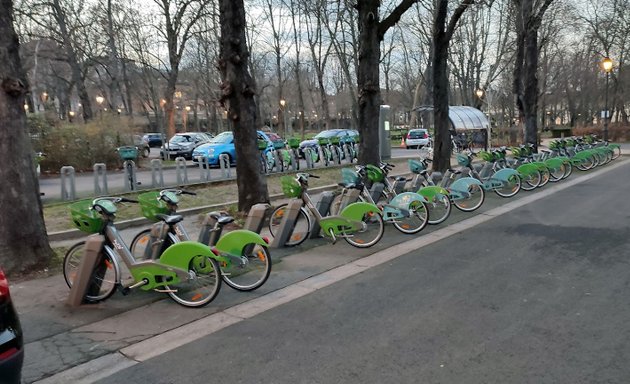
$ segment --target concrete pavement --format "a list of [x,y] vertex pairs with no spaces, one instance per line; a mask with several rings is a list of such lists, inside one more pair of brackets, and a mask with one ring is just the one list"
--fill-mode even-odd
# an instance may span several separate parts
[[[361,251],[342,242],[334,246],[321,239],[306,242],[304,246],[293,249],[272,250],[274,265],[272,275],[267,283],[254,293],[235,292],[224,285],[217,299],[202,309],[186,309],[167,299],[165,295],[151,292],[135,292],[128,296],[117,294],[101,304],[70,308],[65,304],[68,290],[61,276],[22,282],[10,287],[22,321],[27,345],[24,372],[24,382],[29,383],[48,378],[45,382],[77,382],[83,379],[88,383],[95,378],[89,374],[104,367],[115,370],[133,363],[134,356],[130,359],[118,351],[135,351],[135,356],[144,356],[157,346],[152,340],[163,345],[176,345],[175,340],[153,339],[163,334],[182,336],[176,330],[183,330],[188,325],[193,327],[212,319],[216,328],[238,320],[228,310],[240,306],[265,308],[295,297],[282,294],[283,290],[309,278],[316,279],[320,285],[384,261],[388,258],[442,239],[548,194],[568,189],[573,185],[603,172],[609,172],[626,163],[626,159],[619,159],[614,163],[589,173],[577,174],[563,182],[545,187],[533,193],[519,193],[515,199],[505,200],[488,193],[487,200],[479,211],[469,215],[454,211],[446,223],[435,227],[429,227],[416,236],[404,236],[388,226],[383,241],[372,248]],[[196,237],[198,229],[191,223],[190,234]],[[316,285],[306,289],[302,284],[302,290],[305,294]],[[124,240],[130,240],[131,231]]]

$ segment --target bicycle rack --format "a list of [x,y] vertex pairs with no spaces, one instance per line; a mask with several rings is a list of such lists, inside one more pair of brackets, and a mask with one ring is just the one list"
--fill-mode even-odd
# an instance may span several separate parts
[[159,159],[153,159],[150,163],[151,167],[152,181],[152,188],[159,188],[157,187],[164,188],[164,180],[162,166],[162,161]]
[[[288,152],[291,160],[291,170],[293,171],[297,171],[299,170],[298,161],[299,163],[299,158],[300,157],[296,156],[295,151],[292,150]],[[289,170],[285,170],[285,172],[287,171]]]
[[260,203],[252,206],[249,212],[245,224],[243,228],[257,233],[260,233],[263,227],[266,218],[269,211],[271,207],[270,204],[264,203]]
[[210,181],[211,177],[210,166],[208,162],[208,158],[204,156],[199,156],[197,159],[198,161],[200,173],[200,181],[205,182]]
[[313,168],[314,167],[313,160],[313,149],[311,148],[304,148],[304,154],[306,162],[306,168],[309,169]]
[[[321,215],[325,217],[329,214],[331,204],[334,198],[334,193],[327,191],[321,193],[320,198],[316,204],[316,207]],[[309,236],[310,239],[316,238],[320,238],[320,227],[318,222],[314,221],[312,230]]]
[[93,167],[94,179],[94,193],[96,196],[103,195],[108,195],[108,188],[106,170],[106,164],[102,163],[95,163]]
[[76,200],[75,168],[71,166],[63,166],[60,171],[61,181],[61,196],[63,200]]
[[187,184],[188,184],[188,176],[186,162],[185,158],[181,157],[177,157],[175,160],[177,179],[177,181],[178,185]]
[[284,246],[292,233],[301,207],[303,203],[300,199],[291,199],[288,204],[285,210],[278,232],[272,241],[270,246],[274,248],[279,248]]
[[384,184],[378,182],[373,184],[370,190],[370,195],[371,195],[374,202],[378,202],[379,199],[384,189]]
[[223,178],[231,178],[231,173],[230,160],[229,155],[225,154],[220,154],[219,157],[220,168],[221,168]]
[[134,190],[137,184],[136,175],[136,166],[134,160],[125,160],[123,164],[125,176],[124,182],[125,184],[125,189],[132,191]]
[[400,180],[396,179],[394,183],[394,187],[393,188],[397,195],[403,192],[405,188],[405,186],[407,182],[406,177],[404,180]]
[[89,287],[88,286],[97,262],[101,256],[102,249],[105,239],[103,235],[95,234],[87,237],[85,244],[85,253],[80,262],[77,273],[72,283],[72,287],[70,289],[70,293],[68,297],[67,304],[72,307],[77,307],[81,305]]
[[326,162],[326,160],[324,160],[326,155],[322,146],[321,145],[318,149],[319,153],[319,158],[322,165],[325,166]]

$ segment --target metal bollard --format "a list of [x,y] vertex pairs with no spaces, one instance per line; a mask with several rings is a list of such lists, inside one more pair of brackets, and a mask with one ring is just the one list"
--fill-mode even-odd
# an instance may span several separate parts
[[63,166],[60,171],[61,181],[61,196],[63,200],[76,200],[75,168],[71,166]]
[[270,204],[264,203],[260,203],[252,206],[249,212],[245,224],[243,228],[257,233],[260,233],[262,229],[269,210],[271,208]]
[[308,169],[313,168],[313,150],[310,148],[304,148],[304,150],[303,150],[306,162],[306,168]]
[[132,160],[126,160],[123,164],[125,177],[124,178],[125,190],[132,191],[136,189],[137,182],[136,177],[136,163]]
[[95,274],[104,273],[104,271],[95,270],[97,263],[101,256],[102,248],[105,238],[101,235],[96,234],[88,237],[85,243],[85,253],[80,262],[77,274],[74,279],[67,302],[68,305],[75,307],[81,305],[88,290],[91,277]]
[[187,167],[185,158],[181,157],[177,157],[175,160],[176,168],[177,180],[177,184],[180,185],[188,184],[188,180]]
[[[316,204],[316,207],[322,216],[325,217],[327,216],[330,210],[332,202],[335,196],[332,192],[326,191],[321,193],[320,198]],[[320,228],[319,224],[316,220],[313,224],[313,228],[309,236],[310,240],[311,239],[320,237]]]
[[204,156],[199,156],[197,159],[198,161],[200,173],[200,181],[205,182],[210,181],[211,179],[210,164],[209,166],[208,158]]
[[396,178],[394,185],[394,191],[398,194],[402,193],[404,190],[407,180],[407,179],[403,177],[400,179]]
[[298,156],[297,157],[295,151],[291,150],[289,153],[291,161],[291,169],[294,171],[298,171],[299,169],[299,162],[300,160]]
[[164,179],[162,167],[162,161],[159,159],[153,159],[150,163],[151,167],[152,181],[152,188],[164,188]]
[[231,178],[230,158],[228,154],[221,154],[219,157],[219,161],[222,173],[223,178]]
[[275,248],[279,248],[284,246],[291,235],[295,226],[300,209],[303,203],[300,199],[291,199],[285,209],[286,209],[281,222],[279,229],[271,243],[271,247]]
[[102,163],[97,163],[93,165],[94,183],[94,192],[95,196],[100,196],[108,194],[108,188],[106,170],[106,164]]

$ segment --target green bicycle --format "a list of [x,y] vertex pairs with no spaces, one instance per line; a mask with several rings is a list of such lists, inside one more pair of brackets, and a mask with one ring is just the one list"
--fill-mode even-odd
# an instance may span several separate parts
[[[229,263],[230,259],[215,254],[208,246],[194,242],[182,242],[174,245],[161,254],[159,258],[154,260],[136,260],[113,223],[117,209],[116,204],[126,202],[138,203],[137,201],[119,197],[101,197],[90,201],[81,201],[71,205],[71,215],[74,225],[83,232],[103,235],[104,240],[96,265],[92,272],[84,300],[89,303],[100,302],[110,297],[118,287],[123,294],[128,294],[132,289],[151,290],[166,293],[177,303],[187,307],[201,307],[212,301],[220,291],[221,281],[219,263]],[[63,274],[67,285],[71,288],[78,276],[79,269],[86,252],[86,242],[82,241],[71,247],[65,255],[63,263]],[[126,265],[133,279],[132,285],[124,285],[121,280],[121,261]]]

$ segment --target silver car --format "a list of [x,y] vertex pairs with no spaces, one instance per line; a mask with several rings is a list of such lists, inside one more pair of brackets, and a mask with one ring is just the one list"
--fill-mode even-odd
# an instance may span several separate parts
[[416,148],[420,148],[425,146],[429,144],[430,138],[427,129],[412,129],[408,131],[405,141],[406,149]]

